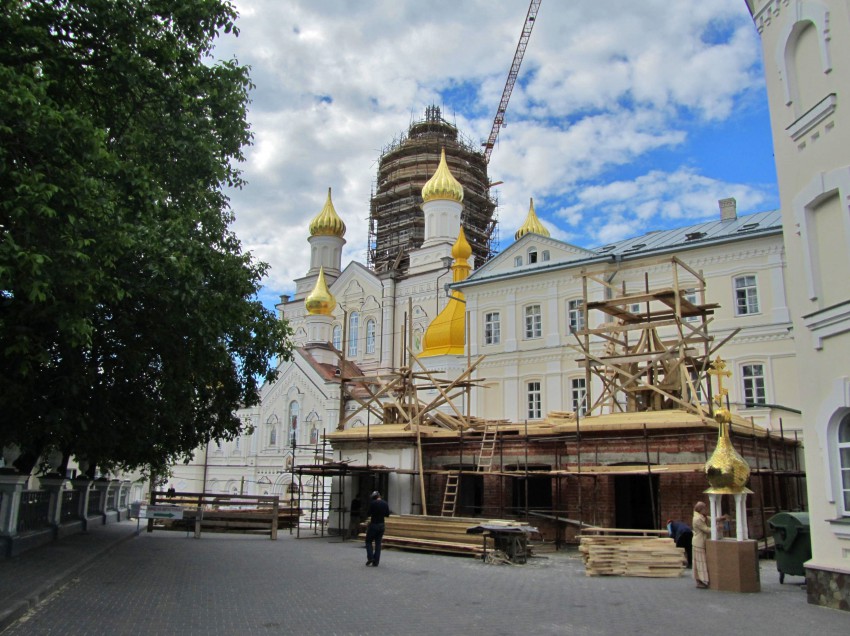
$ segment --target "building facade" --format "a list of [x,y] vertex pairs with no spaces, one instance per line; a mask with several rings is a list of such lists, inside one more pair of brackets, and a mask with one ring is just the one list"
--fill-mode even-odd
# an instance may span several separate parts
[[850,89],[850,5],[844,0],[747,0],[762,43],[788,266],[789,303],[795,336],[800,402],[807,437],[806,454],[813,558],[806,564],[809,601],[823,605],[850,610],[850,370],[850,169],[850,154],[847,143],[850,120],[844,101]]

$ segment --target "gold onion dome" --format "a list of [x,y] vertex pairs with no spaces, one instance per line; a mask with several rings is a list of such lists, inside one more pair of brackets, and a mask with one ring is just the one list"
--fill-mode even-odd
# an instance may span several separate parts
[[517,231],[515,235],[515,240],[517,240],[526,234],[532,233],[547,237],[551,236],[549,232],[539,219],[536,214],[533,201],[531,197],[528,214],[524,223]]
[[[466,311],[463,293],[458,290],[453,290],[447,304],[428,327],[424,335],[422,357],[447,354],[454,355],[462,355],[465,350],[466,324]],[[461,226],[458,238],[452,248],[452,257],[456,260],[452,267],[453,282],[459,282],[468,278],[470,268],[467,259],[473,253]]]
[[455,261],[467,261],[472,254],[472,249],[468,241],[465,236],[465,232],[461,226],[458,238],[452,248],[451,255]]
[[732,415],[729,410],[722,408],[722,400],[729,392],[723,388],[723,377],[731,377],[731,373],[726,368],[725,362],[719,356],[712,364],[708,373],[717,377],[719,386],[715,397],[718,407],[714,414],[714,418],[718,425],[718,438],[715,450],[705,465],[705,473],[711,487],[704,492],[711,494],[731,494],[752,493],[745,487],[750,475],[750,468],[748,464],[735,449],[729,436],[729,427],[732,421]]
[[313,290],[305,300],[305,307],[310,315],[330,315],[336,306],[336,300],[329,290],[325,280],[323,268],[320,268],[320,272]]
[[330,236],[343,237],[346,230],[346,226],[335,210],[331,197],[331,189],[329,186],[326,203],[321,211],[310,223],[309,230],[311,236]]
[[434,200],[451,200],[459,203],[463,201],[463,188],[451,173],[446,162],[445,149],[442,147],[441,152],[440,162],[437,169],[434,174],[424,186],[421,193],[424,202],[428,202]]
[[747,463],[734,448],[729,437],[728,428],[731,422],[731,414],[725,409],[718,409],[715,414],[715,418],[718,423],[718,440],[715,450],[705,465],[705,473],[710,486],[705,492],[709,494],[737,494],[752,492],[745,487],[751,472]]

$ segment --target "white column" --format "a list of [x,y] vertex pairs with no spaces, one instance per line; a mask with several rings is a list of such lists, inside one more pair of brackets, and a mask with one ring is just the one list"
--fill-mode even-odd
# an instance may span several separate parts
[[717,529],[717,522],[719,515],[721,495],[713,494],[709,494],[710,506],[711,540],[717,540],[718,536]]

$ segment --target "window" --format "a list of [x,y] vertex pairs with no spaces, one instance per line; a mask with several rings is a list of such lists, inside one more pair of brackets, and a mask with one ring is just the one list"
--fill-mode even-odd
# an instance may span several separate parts
[[298,419],[300,410],[300,406],[297,401],[292,401],[289,406],[289,445],[294,448],[296,446],[297,438]]
[[333,329],[332,336],[332,344],[335,349],[341,350],[342,338],[342,329],[340,325],[335,325]]
[[747,315],[759,313],[759,305],[755,275],[747,275],[735,278],[734,282],[736,305],[736,315]]
[[522,256],[516,256],[514,260],[514,266],[517,267],[522,266],[523,262]]
[[538,253],[537,252],[535,248],[530,248],[527,255],[528,257],[528,262],[529,264],[533,264],[537,262]]
[[348,348],[348,357],[353,357],[357,356],[357,348],[359,321],[359,314],[356,312],[352,312],[349,317]]
[[[683,291],[682,295],[683,299],[692,304],[697,305],[698,303],[697,294],[695,289],[688,289]],[[694,322],[699,320],[699,316],[689,316],[684,319],[687,322]]]
[[750,407],[766,404],[764,369],[763,364],[747,364],[742,366],[742,374],[745,406]]
[[485,313],[484,332],[484,340],[486,345],[494,345],[500,343],[500,312],[491,312],[489,313]]
[[568,301],[568,324],[569,332],[572,333],[576,332],[584,328],[584,324],[583,301],[579,299]]
[[542,262],[546,262],[550,260],[550,253],[548,250],[544,250],[543,252],[542,250]]
[[276,415],[272,415],[267,419],[268,433],[268,445],[272,447],[277,446],[277,431],[278,419]]
[[533,381],[527,383],[527,419],[541,419],[541,385],[539,381]]
[[538,303],[534,305],[530,305],[525,308],[525,335],[526,339],[540,338],[542,335],[542,320],[541,307]]
[[376,325],[374,319],[369,319],[366,324],[366,354],[375,354]]
[[575,378],[571,380],[571,398],[572,410],[580,415],[584,415],[587,409],[586,378]]
[[845,415],[838,426],[837,433],[837,445],[839,456],[839,466],[841,477],[839,486],[841,493],[841,500],[843,508],[843,516],[850,516],[850,415]]

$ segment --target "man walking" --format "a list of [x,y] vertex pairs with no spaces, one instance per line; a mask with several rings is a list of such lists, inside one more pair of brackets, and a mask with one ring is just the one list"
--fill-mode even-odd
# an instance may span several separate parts
[[378,567],[380,559],[382,539],[385,531],[385,518],[391,515],[388,505],[381,497],[380,492],[374,491],[371,495],[371,499],[368,510],[369,522],[366,534],[367,566]]

